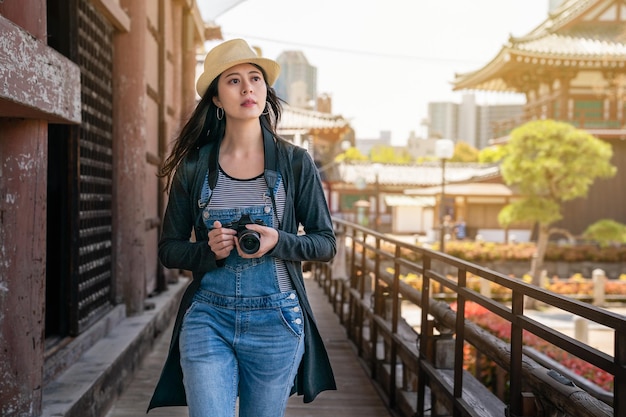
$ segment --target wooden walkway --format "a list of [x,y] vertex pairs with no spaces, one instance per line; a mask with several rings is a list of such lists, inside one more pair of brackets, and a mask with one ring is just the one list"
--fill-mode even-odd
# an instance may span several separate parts
[[[322,392],[312,403],[304,404],[301,396],[290,397],[286,417],[338,417],[388,417],[392,416],[361,365],[356,354],[323,291],[313,279],[306,279],[307,290],[320,331],[325,341],[336,378],[338,390]],[[119,399],[105,417],[134,417],[145,415],[149,400],[165,359],[171,334],[171,325],[169,330],[159,337],[153,351],[145,358],[142,364],[137,370],[128,389],[124,391]],[[148,417],[188,417],[187,407],[169,407],[151,410]]]

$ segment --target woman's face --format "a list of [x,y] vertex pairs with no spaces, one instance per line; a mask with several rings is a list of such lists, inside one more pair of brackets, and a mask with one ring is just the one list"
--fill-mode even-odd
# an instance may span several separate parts
[[247,63],[234,66],[228,69],[221,74],[218,80],[218,95],[213,98],[213,101],[216,106],[223,108],[227,118],[240,119],[245,119],[258,118],[265,109],[267,94],[267,86],[261,71],[258,67]]

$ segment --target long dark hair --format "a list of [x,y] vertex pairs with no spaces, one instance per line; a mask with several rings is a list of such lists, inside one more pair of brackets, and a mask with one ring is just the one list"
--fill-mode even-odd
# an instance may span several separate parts
[[[158,176],[166,178],[166,190],[170,187],[173,174],[185,158],[193,152],[198,152],[203,145],[210,143],[217,143],[224,136],[226,119],[218,120],[217,115],[217,107],[213,102],[213,97],[218,95],[218,76],[212,81],[204,95],[193,111],[190,117],[185,124],[173,144],[172,150],[159,171]],[[265,110],[260,117],[260,123],[276,137],[276,129],[282,114],[282,101],[276,94],[275,90],[267,84],[267,94]],[[263,74],[264,79],[267,79],[265,72],[261,67],[255,65]]]

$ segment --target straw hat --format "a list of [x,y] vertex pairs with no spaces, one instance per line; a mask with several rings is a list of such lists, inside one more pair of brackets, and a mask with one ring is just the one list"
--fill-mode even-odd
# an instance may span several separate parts
[[245,63],[255,64],[262,68],[265,72],[267,84],[271,86],[276,80],[280,72],[280,65],[276,62],[270,59],[259,57],[255,51],[242,39],[234,39],[222,43],[210,50],[205,59],[204,66],[204,71],[197,80],[196,89],[199,95],[203,96],[211,83],[216,78],[224,71],[234,66]]

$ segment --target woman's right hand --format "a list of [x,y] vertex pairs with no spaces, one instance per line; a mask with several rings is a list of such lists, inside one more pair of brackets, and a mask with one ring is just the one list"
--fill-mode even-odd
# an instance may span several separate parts
[[212,251],[214,252],[216,260],[226,259],[230,253],[235,247],[236,231],[232,229],[222,227],[222,225],[219,221],[215,221],[212,228],[208,234],[208,243]]

